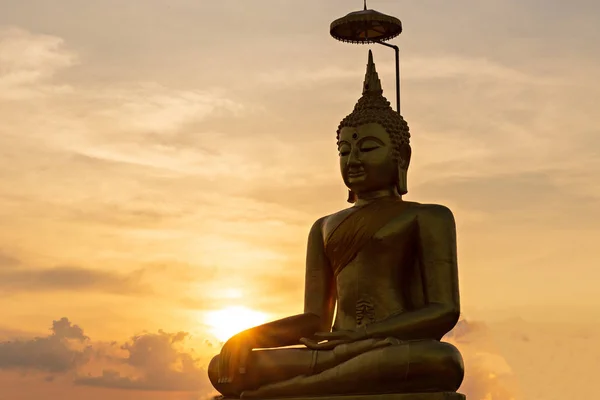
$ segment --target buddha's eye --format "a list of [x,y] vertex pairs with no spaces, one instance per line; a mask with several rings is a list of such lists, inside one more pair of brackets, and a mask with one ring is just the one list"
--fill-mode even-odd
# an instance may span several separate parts
[[348,145],[344,145],[340,147],[338,151],[340,156],[347,156],[350,154],[351,150]]
[[361,148],[361,152],[369,152],[375,150],[379,148],[379,146],[376,146],[372,147],[367,147]]
[[378,142],[378,141],[371,138],[368,138],[362,142],[359,147],[361,152],[362,152],[366,153],[371,151],[376,150],[381,147],[382,147],[382,144]]

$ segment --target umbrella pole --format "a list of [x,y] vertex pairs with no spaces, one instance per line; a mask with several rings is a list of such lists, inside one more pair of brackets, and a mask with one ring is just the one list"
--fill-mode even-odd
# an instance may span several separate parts
[[395,56],[396,78],[396,95],[397,111],[400,115],[400,78],[399,55],[399,47],[395,45],[393,45],[379,41],[374,41],[374,43],[377,43],[384,46],[392,48],[395,50]]

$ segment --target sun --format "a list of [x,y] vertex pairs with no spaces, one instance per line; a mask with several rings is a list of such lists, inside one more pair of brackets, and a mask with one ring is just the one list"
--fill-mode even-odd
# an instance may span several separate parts
[[211,333],[219,340],[224,342],[236,334],[246,329],[265,323],[267,320],[267,314],[241,306],[233,306],[219,310],[211,311],[206,314],[205,321],[211,328]]

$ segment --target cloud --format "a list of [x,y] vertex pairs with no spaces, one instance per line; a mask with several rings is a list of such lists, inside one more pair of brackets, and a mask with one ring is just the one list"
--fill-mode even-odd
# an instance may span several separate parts
[[514,400],[518,397],[519,391],[516,377],[504,358],[496,348],[490,331],[487,325],[481,322],[473,322],[461,319],[453,330],[445,336],[444,340],[454,344],[461,352],[465,366],[465,378],[459,392],[466,395],[468,399],[482,400],[486,399],[501,400]]
[[[207,141],[200,132],[190,131],[190,127],[208,118],[236,118],[255,111],[252,105],[243,105],[219,88],[203,89],[175,89],[157,82],[140,80],[107,84],[87,83],[83,80],[68,83],[69,74],[57,76],[57,72],[79,63],[83,71],[87,66],[61,37],[37,34],[18,28],[0,29],[0,101],[6,101],[0,114],[4,119],[0,147],[29,152],[43,150],[46,156],[51,155],[55,159],[66,154],[84,156],[117,162],[141,165],[153,169],[171,169],[181,172],[202,162],[206,155],[202,142]],[[24,108],[18,100],[27,100],[30,107]]]
[[188,336],[186,332],[170,333],[160,331],[156,334],[149,333],[133,337],[131,341],[120,347],[127,353],[125,357],[113,360],[132,368],[136,372],[134,377],[124,375],[115,369],[106,369],[98,376],[79,377],[75,380],[76,384],[82,385],[106,387],[136,390],[189,391],[210,390],[205,370],[198,366],[198,360],[194,358],[193,353],[183,351],[180,346]]
[[0,100],[4,99],[21,100],[38,97],[43,95],[50,91],[59,91],[66,87],[49,86],[46,82],[60,70],[73,66],[79,61],[75,53],[65,48],[64,39],[55,36],[39,34],[35,34],[16,27],[0,29]]
[[[54,381],[58,374],[71,378],[73,383],[77,385],[137,390],[190,391],[201,393],[212,392],[206,373],[194,351],[185,347],[190,338],[187,332],[168,333],[161,330],[156,333],[145,333],[134,336],[129,342],[120,345],[116,342],[109,343],[92,341],[84,332],[82,328],[70,322],[68,318],[53,321],[52,333],[45,337],[0,342],[0,369],[9,369],[42,374],[41,378],[49,382]],[[100,373],[93,372],[100,369]]]
[[60,267],[34,269],[22,267],[14,268],[0,268],[0,292],[6,293],[52,291],[88,291],[92,290],[122,294],[140,294],[149,290],[141,281],[143,269],[128,275],[95,269],[89,269],[71,266],[58,266]]
[[8,254],[1,251],[0,252],[0,271],[4,268],[14,267],[20,264],[20,261],[16,258]]
[[89,223],[125,227],[146,228],[159,227],[164,224],[171,221],[176,221],[192,214],[192,210],[180,209],[176,208],[167,204],[144,204],[144,200],[140,199],[134,204],[127,204],[115,202],[108,202],[101,204],[84,204],[80,207],[75,207],[67,212],[70,218]]
[[[524,317],[523,312],[519,311],[523,318],[514,318],[489,322],[494,338],[505,359],[509,362],[515,376],[522,382],[521,387],[522,395],[518,398],[529,399],[548,399],[564,397],[577,398],[594,398],[593,382],[600,367],[600,349],[598,342],[600,335],[600,326],[597,321],[598,310],[569,308],[568,314],[580,313],[578,317],[565,319],[554,316],[563,310],[559,307],[546,306]],[[540,319],[540,315],[553,314],[553,319],[544,318],[546,322]]]
[[155,83],[143,83],[135,85],[120,87],[114,87],[105,92],[100,92],[99,97],[105,100],[111,100],[118,99],[117,108],[104,110],[98,114],[115,119],[119,124],[114,128],[146,132],[160,132],[166,134],[174,133],[186,124],[212,116],[217,116],[223,113],[237,115],[245,111],[245,107],[216,92],[193,90],[174,90]]
[[0,342],[0,369],[30,369],[53,373],[62,373],[75,370],[89,361],[92,353],[89,343],[89,338],[85,336],[82,329],[78,326],[72,324],[66,317],[53,322],[51,335],[44,337],[39,337],[29,340],[19,340]]

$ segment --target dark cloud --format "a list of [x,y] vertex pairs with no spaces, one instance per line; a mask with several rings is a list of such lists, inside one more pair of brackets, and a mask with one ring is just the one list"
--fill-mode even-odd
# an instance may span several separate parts
[[150,292],[148,288],[141,281],[144,270],[140,270],[128,275],[115,273],[109,271],[95,270],[72,266],[60,266],[46,269],[38,268],[0,268],[0,293],[9,293],[33,291],[53,291],[66,290],[70,291],[93,290],[122,294]]
[[53,321],[52,332],[48,337],[39,337],[29,340],[20,340],[0,342],[0,369],[30,369],[54,373],[72,371],[89,361],[92,351],[89,341],[79,326],[72,324],[66,317],[57,321]]
[[[55,381],[58,374],[74,378],[73,382],[78,385],[136,390],[191,391],[198,393],[208,393],[212,391],[206,372],[201,366],[193,350],[186,350],[184,346],[189,337],[187,332],[168,333],[161,330],[156,333],[146,333],[135,336],[126,344],[95,342],[85,335],[83,329],[65,318],[53,322],[50,334],[46,337],[0,342],[0,369],[11,369],[25,372],[44,373],[41,378],[48,382]],[[97,375],[85,372],[98,366],[102,366],[102,373]],[[210,342],[205,342],[205,346],[211,346]]]
[[136,377],[130,377],[118,372],[117,368],[104,370],[100,376],[78,377],[74,383],[81,385],[140,390],[185,391],[210,390],[205,370],[198,366],[198,361],[192,353],[181,350],[180,346],[186,339],[188,334],[184,332],[170,334],[159,330],[159,334],[147,334],[136,336],[128,343],[121,347],[129,355],[114,361],[134,368],[136,372]]

